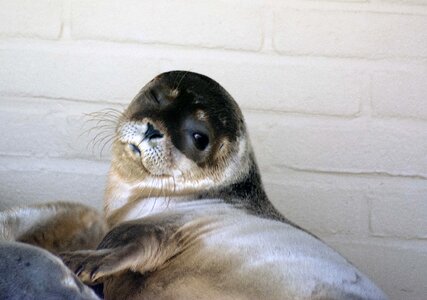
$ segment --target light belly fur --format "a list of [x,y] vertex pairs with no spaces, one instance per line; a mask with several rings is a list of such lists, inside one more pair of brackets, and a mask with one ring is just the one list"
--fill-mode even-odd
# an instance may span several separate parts
[[145,297],[137,299],[305,299],[386,299],[385,295],[377,288],[360,272],[335,251],[316,238],[287,224],[277,221],[252,216],[226,205],[214,204],[207,206],[200,203],[178,203],[169,209],[173,211],[194,211],[199,209],[204,212],[194,218],[195,223],[205,218],[209,221],[204,233],[198,236],[198,242],[184,251],[154,272],[146,279],[142,293]]

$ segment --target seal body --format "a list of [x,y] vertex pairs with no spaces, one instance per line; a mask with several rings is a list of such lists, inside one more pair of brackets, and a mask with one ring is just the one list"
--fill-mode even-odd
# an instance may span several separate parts
[[93,291],[82,283],[63,263],[60,259],[53,255],[65,251],[94,248],[102,238],[106,230],[106,225],[101,215],[94,209],[80,204],[63,202],[58,202],[38,205],[22,206],[0,212],[0,272],[1,276],[0,283],[0,299],[73,299],[90,300],[99,299]]
[[96,295],[90,288],[86,286],[63,264],[61,260],[45,250],[34,246],[17,242],[3,242],[0,242],[0,271],[1,275],[0,286],[0,299],[9,300],[35,299],[52,300],[56,299],[93,300],[99,299]]
[[43,248],[54,254],[65,251],[70,251],[84,249],[91,249],[95,248],[106,232],[107,226],[102,215],[95,209],[82,204],[66,202],[53,202],[49,203],[16,207],[0,212],[0,241],[16,241],[29,244]]
[[161,74],[146,85],[117,120],[112,162],[105,198],[105,214],[111,230],[95,250],[69,252],[61,254],[64,261],[85,282],[91,284],[102,282],[106,299],[386,299],[385,295],[364,275],[340,255],[317,238],[289,221],[275,209],[266,196],[241,112],[235,101],[220,85],[208,77],[190,72],[175,71]]

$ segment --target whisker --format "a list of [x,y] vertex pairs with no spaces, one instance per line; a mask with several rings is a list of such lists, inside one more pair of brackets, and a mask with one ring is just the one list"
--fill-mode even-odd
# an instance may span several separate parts
[[[138,214],[137,212],[137,216],[140,216],[144,209],[144,206],[141,206],[139,209]],[[142,201],[144,201],[143,199]]]
[[150,198],[154,188],[154,182],[155,184],[154,179],[154,178],[151,179],[152,183],[151,188],[148,195],[148,198]]
[[[155,199],[151,209],[150,213],[153,212],[154,209],[157,201],[157,197],[154,197],[154,199]],[[151,193],[154,187],[154,185],[153,185],[151,190],[150,191],[150,196],[151,194]]]
[[[176,189],[176,185],[175,178],[172,174],[171,178],[172,176],[173,187],[173,191],[172,195],[175,195]],[[169,196],[167,207],[169,207],[171,199],[171,196]]]
[[104,108],[106,109],[102,109],[102,110],[89,113],[86,114],[89,115],[95,115],[106,114],[110,114],[121,115],[122,113],[123,112],[117,109],[111,108]]
[[90,115],[86,115],[87,122],[93,121],[104,120],[102,121],[107,121],[116,122],[121,116],[116,115],[104,114],[100,115],[102,114],[93,115],[94,114]]
[[95,126],[96,125],[98,125],[102,123],[112,124],[116,124],[117,123],[117,119],[115,118],[92,118],[92,119],[88,121],[88,123],[91,122],[96,122]]
[[[152,193],[155,188],[156,183],[155,178],[150,178],[150,184],[149,182],[150,189],[148,195],[147,195],[143,198],[148,199],[149,199],[152,197]],[[157,200],[157,197],[154,197],[154,202],[151,208],[149,213],[152,213],[155,208]],[[136,215],[141,215],[142,212],[144,208],[144,206],[142,206],[139,210],[138,214]],[[141,166],[142,168],[143,166],[142,159],[140,160]],[[144,201],[143,199],[142,201]]]
[[111,147],[111,143],[117,136],[117,129],[127,116],[127,112],[124,108],[120,109],[112,108],[106,108],[99,111],[92,112],[84,114],[85,118],[83,125],[82,132],[79,136],[80,138],[85,135],[91,136],[86,146],[86,150],[87,149],[91,148],[92,155],[95,156],[95,153],[98,152],[100,158],[102,158],[104,151],[109,144]]
[[102,123],[113,124],[117,124],[118,120],[117,118],[94,118],[91,120],[88,121],[91,122],[96,122],[95,126],[97,126],[101,124]]
[[[94,138],[92,141],[92,154],[95,155],[95,149],[99,149],[100,148],[102,143],[107,139],[112,139],[116,136],[115,135],[111,135],[108,133],[102,133],[105,135],[101,135],[95,140]],[[102,153],[101,152],[100,155],[100,159],[102,155]]]
[[108,144],[112,141],[118,136],[115,135],[113,135],[106,140],[101,148],[100,154],[100,158],[102,157],[104,148],[105,148],[107,144]]
[[171,178],[172,176],[173,184],[173,195],[175,195],[176,191],[176,183],[175,178],[172,174]]
[[[91,145],[93,151],[94,145],[98,140],[104,137],[105,135],[109,136],[114,132],[112,131],[107,129],[103,129],[95,136],[90,138],[88,142],[86,144],[86,149],[88,150]],[[80,138],[83,136],[81,135],[78,137]]]
[[100,121],[98,120],[107,121],[115,122],[120,118],[119,116],[107,115],[87,115],[85,116],[87,121],[85,122]]
[[104,124],[106,125],[95,126],[88,129],[82,132],[79,136],[82,137],[84,135],[90,135],[92,131],[104,129],[106,130],[115,131],[115,125],[113,128],[113,126],[109,124]]
[[[166,199],[167,201],[167,190],[165,189],[163,183],[161,186],[161,192],[164,192],[163,199]],[[169,203],[170,202],[166,201],[167,205],[166,204],[166,209],[170,208],[169,207]],[[162,180],[163,182],[163,178],[161,178]]]
[[95,141],[94,146],[98,143],[99,139],[98,138],[107,132],[103,131],[102,131],[98,133],[98,135],[97,133],[93,139],[94,143]]

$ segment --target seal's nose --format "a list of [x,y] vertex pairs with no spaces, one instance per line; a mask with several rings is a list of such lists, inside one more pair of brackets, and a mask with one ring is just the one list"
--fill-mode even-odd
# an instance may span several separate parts
[[147,123],[147,129],[144,135],[144,139],[146,139],[150,140],[158,138],[162,138],[163,136],[159,130],[155,129],[153,125],[151,123]]

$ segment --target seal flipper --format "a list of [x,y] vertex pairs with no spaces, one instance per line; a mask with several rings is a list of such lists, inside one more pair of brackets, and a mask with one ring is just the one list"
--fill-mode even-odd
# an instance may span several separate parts
[[107,234],[99,245],[97,250],[85,250],[60,253],[60,256],[64,262],[83,282],[91,285],[102,282],[104,277],[128,270],[137,272],[141,274],[154,270],[185,249],[186,246],[193,241],[195,237],[200,231],[192,229],[186,223],[184,216],[180,214],[159,213],[158,215],[122,223],[113,229]]
[[97,284],[98,280],[102,279],[103,277],[111,275],[130,268],[132,259],[134,260],[140,250],[134,245],[125,245],[125,246],[112,249],[90,250],[84,250],[72,252],[66,252],[59,254],[65,264],[85,283],[90,285]]

